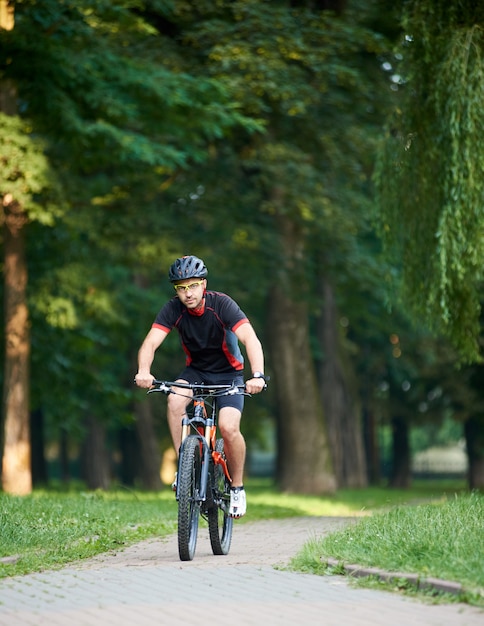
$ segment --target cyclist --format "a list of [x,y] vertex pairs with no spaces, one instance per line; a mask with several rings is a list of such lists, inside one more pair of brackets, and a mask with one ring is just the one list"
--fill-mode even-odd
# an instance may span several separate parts
[[[265,386],[263,348],[251,324],[236,302],[225,294],[207,290],[207,268],[200,258],[191,255],[176,259],[169,269],[169,281],[173,284],[176,295],[161,308],[138,353],[138,372],[135,377],[136,385],[147,389],[152,386],[154,378],[150,371],[156,350],[163,342],[173,328],[177,329],[186,358],[186,367],[177,377],[177,382],[209,384],[243,384],[244,359],[239,347],[239,340],[244,346],[253,375],[246,382],[247,393],[254,394],[261,392]],[[237,519],[246,513],[246,496],[243,484],[246,444],[240,428],[244,399],[244,395],[231,395],[218,398],[220,432],[224,440],[224,447],[232,480],[229,515]],[[178,454],[181,443],[181,422],[189,402],[184,395],[169,394],[167,416],[174,447]]]

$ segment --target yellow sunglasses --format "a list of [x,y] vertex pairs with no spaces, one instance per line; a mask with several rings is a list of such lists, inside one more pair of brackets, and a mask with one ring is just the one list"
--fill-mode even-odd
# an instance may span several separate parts
[[184,285],[173,285],[176,292],[180,293],[184,291],[185,293],[189,290],[192,291],[196,289],[198,287],[203,284],[203,280]]

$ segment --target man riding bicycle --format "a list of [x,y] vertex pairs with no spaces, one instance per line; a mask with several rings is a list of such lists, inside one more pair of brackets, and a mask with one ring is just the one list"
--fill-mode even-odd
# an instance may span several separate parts
[[[167,302],[160,310],[138,353],[138,372],[134,378],[139,387],[148,388],[152,386],[154,378],[150,370],[156,351],[173,328],[177,328],[186,357],[186,366],[177,379],[178,383],[229,384],[243,385],[244,360],[239,347],[238,340],[243,344],[251,367],[252,377],[246,381],[246,391],[250,394],[260,393],[265,387],[264,366],[264,357],[261,344],[251,324],[236,302],[226,294],[207,290],[207,269],[203,261],[195,256],[185,256],[175,260],[169,270],[169,278],[176,292],[176,296]],[[246,448],[245,440],[240,430],[240,424],[244,401],[244,395],[231,395],[218,398],[220,432],[224,440],[224,448],[232,479],[229,515],[235,518],[242,517],[246,512],[246,498],[243,482]],[[181,425],[189,400],[186,395],[169,394],[167,416],[174,447],[178,455],[181,442]]]

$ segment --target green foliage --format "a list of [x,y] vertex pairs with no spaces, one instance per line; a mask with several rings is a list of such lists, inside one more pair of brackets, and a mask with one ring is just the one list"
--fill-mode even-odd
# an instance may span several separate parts
[[475,360],[479,357],[480,307],[484,253],[483,225],[484,221],[482,167],[484,160],[484,148],[479,138],[484,130],[484,17],[482,8],[470,0],[456,3],[426,1],[406,3],[404,15],[404,37],[398,53],[403,57],[402,73],[405,81],[381,154],[377,178],[382,232],[388,250],[402,265],[404,301],[410,304],[417,319],[424,319],[435,329],[445,332],[452,340],[465,360]]
[[[30,252],[32,292],[29,299],[32,321],[32,406],[41,407],[48,422],[64,428],[77,437],[82,433],[82,422],[85,414],[94,410],[98,419],[116,429],[128,419],[127,413],[131,395],[131,386],[126,386],[132,379],[133,362],[131,330],[138,329],[139,337],[148,324],[148,318],[140,330],[140,308],[148,301],[151,309],[154,295],[134,286],[131,272],[119,262],[122,249],[100,244],[96,228],[102,213],[85,211],[80,221],[58,222],[54,237],[45,229],[38,227],[32,229]],[[62,266],[52,267],[52,257],[45,259],[46,247],[54,257],[58,255],[64,260]]]
[[[392,93],[381,60],[391,58],[383,32],[394,32],[391,13],[378,2],[352,1],[343,16],[317,9],[311,2],[185,2],[176,0],[73,2],[19,0],[14,31],[0,33],[0,78],[17,84],[19,110],[29,131],[9,129],[7,141],[28,141],[39,160],[32,172],[55,171],[67,202],[50,205],[40,224],[29,225],[29,298],[32,326],[32,406],[43,408],[51,432],[60,425],[79,438],[85,413],[94,413],[113,430],[131,420],[132,378],[136,350],[161,304],[172,295],[165,274],[173,258],[189,252],[204,257],[209,267],[210,287],[227,291],[239,301],[263,337],[266,323],[268,290],[273,282],[290,274],[296,298],[308,297],[314,317],[321,310],[320,277],[326,271],[334,282],[347,326],[346,345],[361,365],[363,390],[375,388],[395,361],[387,337],[400,322],[383,311],[383,283],[389,271],[379,257],[380,251],[368,224],[372,205],[371,175],[381,116]],[[176,339],[170,339],[157,359],[157,372],[176,371],[181,360]],[[418,379],[419,350],[414,360],[391,373],[400,385],[410,371]],[[245,424],[248,432],[257,429],[261,413],[274,414],[271,395],[264,395],[264,408]],[[289,231],[299,237],[297,248],[289,246],[281,235],[280,218],[288,218]],[[316,337],[312,337],[316,356],[320,356]]]
[[207,138],[221,137],[234,125],[245,124],[251,129],[258,127],[255,122],[241,116],[234,106],[229,93],[217,81],[196,79],[178,68],[164,66],[165,42],[142,17],[133,13],[133,8],[123,2],[60,2],[53,0],[43,3],[26,0],[16,4],[16,24],[12,32],[1,32],[0,47],[7,61],[0,68],[0,76],[15,82],[24,105],[37,130],[57,140],[52,156],[66,157],[65,150],[69,151],[69,163],[74,162],[85,173],[93,174],[111,168],[115,162],[117,170],[131,171],[136,167],[162,166],[172,168],[186,165],[190,159],[200,162],[206,155]]
[[[364,220],[365,195],[368,191],[371,168],[370,152],[381,99],[375,97],[374,86],[385,81],[384,73],[379,71],[376,55],[384,52],[386,44],[382,36],[368,28],[365,22],[375,7],[359,5],[343,19],[335,19],[334,14],[314,9],[302,3],[295,8],[283,3],[252,2],[248,3],[177,3],[165,17],[180,36],[183,45],[181,53],[191,60],[192,71],[212,77],[230,88],[243,112],[263,119],[268,132],[262,135],[236,134],[230,146],[216,146],[215,159],[198,179],[203,182],[205,196],[197,203],[200,211],[217,211],[218,217],[204,218],[204,233],[218,231],[222,222],[229,237],[222,244],[217,264],[229,255],[249,264],[257,258],[257,270],[263,282],[265,275],[279,275],[286,260],[296,273],[293,279],[302,287],[315,272],[314,250],[328,246],[328,257],[344,258]],[[303,246],[291,249],[278,233],[278,219],[281,214],[290,218]],[[185,213],[189,220],[198,219],[192,210]],[[281,198],[276,209],[275,195]]]
[[0,193],[15,200],[27,213],[29,218],[47,225],[52,225],[55,217],[60,214],[59,206],[53,204],[53,200],[59,192],[58,184],[49,161],[44,154],[45,144],[33,134],[31,125],[18,117],[6,115],[0,111]]
[[[8,188],[2,185],[2,193],[10,192],[29,212],[31,218],[56,227],[54,232],[31,223],[28,235],[29,297],[32,332],[32,408],[41,407],[48,422],[80,436],[84,414],[92,412],[115,429],[128,418],[135,350],[161,303],[158,295],[145,290],[149,280],[160,281],[160,272],[179,251],[178,236],[162,234],[177,218],[160,210],[162,186],[174,175],[174,170],[207,159],[209,143],[238,125],[247,132],[262,128],[257,121],[243,116],[225,86],[212,78],[189,74],[169,38],[165,38],[146,20],[140,2],[38,2],[27,0],[15,3],[15,29],[0,32],[0,79],[14,85],[18,94],[18,109],[24,120],[2,117],[1,160],[6,167]],[[48,174],[55,171],[67,201],[60,211],[60,199],[46,210]]]

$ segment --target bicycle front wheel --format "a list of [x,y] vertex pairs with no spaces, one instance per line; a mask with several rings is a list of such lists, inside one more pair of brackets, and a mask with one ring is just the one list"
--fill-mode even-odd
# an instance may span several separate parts
[[[231,545],[233,525],[233,520],[228,514],[230,503],[230,484],[224,473],[221,464],[214,464],[213,468],[214,474],[213,487],[213,505],[208,511],[208,521],[210,541],[212,549],[214,555],[224,555],[228,554]],[[223,439],[217,439],[215,450],[220,453],[225,460]]]
[[201,469],[200,439],[195,436],[189,436],[184,443],[177,475],[178,489],[178,544],[179,556],[182,561],[188,561],[193,559],[195,552],[197,540],[200,505],[198,498],[200,491]]

